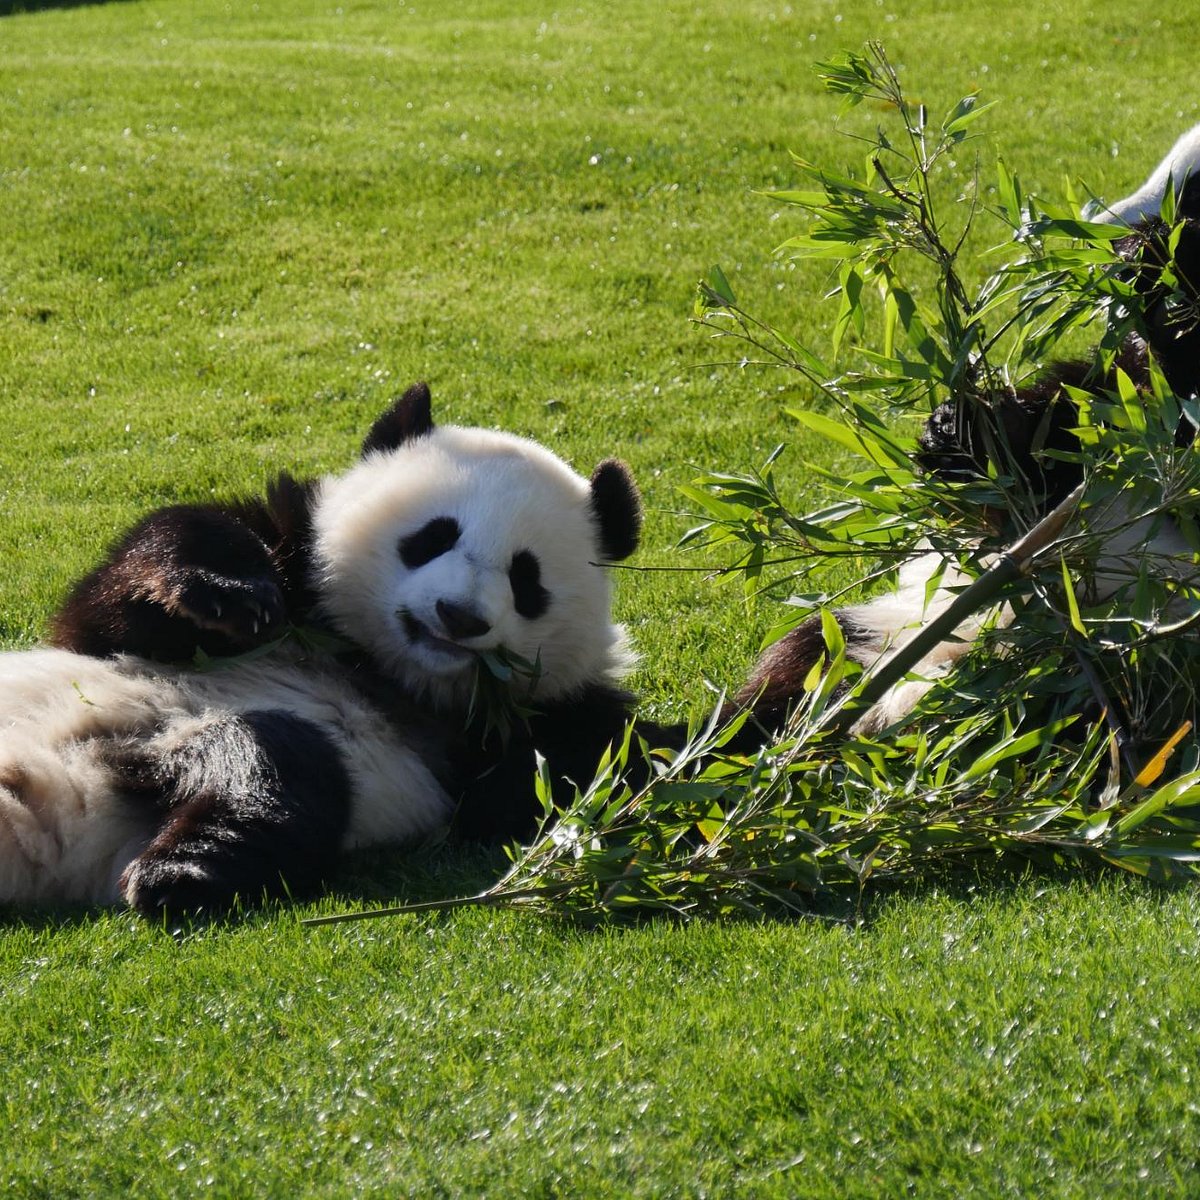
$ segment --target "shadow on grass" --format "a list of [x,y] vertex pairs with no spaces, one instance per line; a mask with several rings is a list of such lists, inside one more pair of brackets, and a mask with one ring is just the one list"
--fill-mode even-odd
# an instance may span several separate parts
[[32,13],[52,9],[65,9],[111,3],[126,2],[126,0],[0,0],[0,17],[18,14]]
[[[1019,858],[996,857],[932,868],[912,879],[873,882],[860,893],[854,888],[835,889],[808,898],[806,913],[779,911],[776,915],[729,913],[718,918],[701,916],[694,919],[744,924],[786,924],[811,920],[868,931],[898,904],[939,899],[957,903],[1024,903],[1039,890],[1128,888],[1160,901],[1196,884],[1187,880],[1155,882],[1099,864],[1034,865]],[[349,913],[369,915],[372,911],[414,904],[445,903],[442,916],[464,905],[451,903],[475,896],[495,883],[510,865],[502,850],[451,844],[432,851],[399,853],[382,850],[363,851],[350,858],[320,905],[320,917]],[[606,918],[581,917],[564,904],[557,918],[570,927],[581,929],[679,922],[683,918],[664,912],[633,908],[609,913]],[[541,915],[555,917],[553,908],[540,910]],[[501,902],[495,909],[510,908]]]
[[461,843],[448,843],[431,850],[401,850],[382,848],[358,851],[347,857],[328,890],[333,903],[344,901],[371,908],[454,900],[475,895],[493,885],[511,864],[500,847]]
[[67,905],[19,907],[8,904],[0,904],[0,930],[24,929],[36,932],[47,930],[57,930],[85,926],[93,923],[98,915],[106,910],[78,905]]
[[[449,901],[476,894],[495,883],[508,867],[508,860],[500,848],[452,844],[431,849],[396,850],[383,847],[349,854],[324,891],[324,898],[306,896],[295,901],[272,900],[257,904],[238,905],[232,912],[209,917],[204,915],[163,917],[162,931],[178,938],[209,929],[234,928],[250,922],[269,923],[285,912],[320,902],[322,912],[356,911],[435,901]],[[124,907],[52,904],[23,907],[0,904],[0,930],[19,927],[35,931],[85,926],[104,914],[132,916]]]
[[1182,877],[1170,880],[1150,879],[1097,862],[1045,866],[1032,864],[1016,857],[998,858],[948,866],[908,880],[883,882],[868,888],[863,895],[856,922],[867,930],[896,905],[938,897],[958,904],[1002,902],[1026,903],[1032,894],[1035,898],[1043,891],[1055,892],[1074,888],[1110,892],[1114,889],[1134,889],[1139,896],[1165,902],[1172,896],[1196,886],[1195,880]]
[[[348,856],[321,896],[244,905],[217,917],[163,918],[162,931],[178,939],[209,931],[272,923],[283,915],[303,908],[303,916],[369,915],[376,910],[419,904],[446,904],[446,913],[460,906],[453,903],[477,895],[498,881],[510,864],[501,848],[451,843],[441,847],[400,851],[384,848],[359,851]],[[1063,866],[1048,870],[1015,860],[1000,859],[934,870],[911,880],[882,882],[869,886],[861,895],[852,889],[829,892],[810,898],[808,914],[742,915],[696,919],[746,923],[789,923],[810,919],[867,930],[897,905],[936,897],[957,902],[1026,901],[1031,889],[1132,887],[1147,896],[1164,899],[1195,884],[1188,881],[1154,882],[1097,865]],[[16,907],[0,905],[0,929],[20,927],[34,931],[85,926],[104,914],[131,915],[122,909],[75,906]],[[560,920],[575,928],[637,926],[681,919],[661,912],[632,910],[612,915],[611,920],[580,919],[564,906]]]

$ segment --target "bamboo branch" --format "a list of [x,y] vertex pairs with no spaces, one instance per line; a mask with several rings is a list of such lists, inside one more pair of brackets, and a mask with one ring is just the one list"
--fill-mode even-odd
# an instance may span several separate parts
[[846,735],[856,720],[908,674],[914,666],[973,614],[993,603],[1011,582],[1027,572],[1034,558],[1053,545],[1066,526],[1083,494],[1084,486],[1081,482],[1072,492],[1015,543],[988,569],[963,590],[940,614],[923,627],[915,636],[869,674],[848,702],[832,712],[827,728],[838,736]]

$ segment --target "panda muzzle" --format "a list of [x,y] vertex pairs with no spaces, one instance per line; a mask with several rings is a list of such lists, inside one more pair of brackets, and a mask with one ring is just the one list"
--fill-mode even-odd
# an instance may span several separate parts
[[482,637],[490,631],[491,624],[477,613],[466,607],[440,598],[435,607],[443,628],[452,640],[461,641]]

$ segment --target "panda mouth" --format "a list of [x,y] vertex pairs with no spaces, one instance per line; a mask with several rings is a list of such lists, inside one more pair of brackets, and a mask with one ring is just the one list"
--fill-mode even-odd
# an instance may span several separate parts
[[454,641],[435,634],[430,627],[418,619],[408,609],[402,609],[399,614],[408,639],[413,646],[423,647],[457,661],[465,661],[475,657],[475,651]]

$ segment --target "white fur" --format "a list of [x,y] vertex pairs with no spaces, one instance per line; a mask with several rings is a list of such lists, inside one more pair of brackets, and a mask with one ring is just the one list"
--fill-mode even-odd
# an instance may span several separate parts
[[[132,745],[162,756],[200,733],[206,725],[257,709],[284,709],[320,726],[343,753],[354,783],[352,818],[344,846],[408,840],[440,827],[451,813],[451,802],[426,763],[419,740],[409,744],[332,669],[286,660],[235,664],[207,673],[180,671],[136,659],[96,660],[57,650],[0,653],[0,695],[12,700],[0,729],[0,902],[47,900],[110,902],[118,899],[117,882],[125,868],[152,839],[156,825],[121,797],[105,758],[106,751]],[[202,791],[206,766],[231,784],[238,770],[254,770],[253,756],[214,763],[197,762],[183,786],[188,791]]]
[[[1135,581],[1147,561],[1156,578],[1173,578],[1194,588],[1198,582],[1195,555],[1175,524],[1165,517],[1133,519],[1124,503],[1117,501],[1109,511],[1089,513],[1092,531],[1105,537],[1103,554],[1098,557],[1094,578],[1081,582],[1080,593],[1089,602],[1104,601]],[[892,655],[914,637],[919,628],[942,612],[966,580],[950,569],[935,594],[926,602],[927,583],[938,567],[937,556],[929,555],[910,562],[901,571],[897,589],[864,605],[847,610],[846,615],[864,634],[857,647],[847,648],[865,666]],[[1088,204],[1083,213],[1094,221],[1132,225],[1159,215],[1167,188],[1181,189],[1191,174],[1200,168],[1200,128],[1199,124],[1181,135],[1139,190],[1112,205]],[[895,687],[859,721],[859,729],[875,732],[906,716],[941,675],[968,650],[983,626],[974,618],[956,631],[954,640],[943,643],[914,667],[913,676]],[[1002,624],[1010,617],[1005,609],[983,617]],[[1183,614],[1174,610],[1166,615],[1176,619]]]
[[[930,594],[929,583],[943,566],[940,556],[931,552],[905,563],[900,570],[896,588],[868,602],[841,610],[839,614],[854,633],[847,645],[847,656],[867,668],[878,667],[907,645],[926,624],[940,616],[970,579],[955,567],[946,566],[936,589]],[[957,627],[953,637],[940,643],[914,666],[907,678],[890,689],[854,726],[857,733],[874,734],[907,716],[931,687],[963,656],[989,619],[995,620],[995,612],[984,612]]]
[[[940,616],[971,579],[932,552],[909,561],[901,567],[896,588],[868,602],[842,610],[840,614],[859,635],[847,644],[847,655],[867,668],[888,660],[911,641],[925,625]],[[1089,512],[1091,534],[1104,537],[1104,552],[1097,557],[1094,577],[1079,583],[1077,591],[1086,603],[1102,603],[1134,583],[1145,565],[1157,579],[1172,578],[1193,588],[1200,584],[1200,572],[1191,549],[1176,526],[1168,518],[1133,518],[1120,500],[1107,510]],[[854,726],[859,733],[876,733],[903,719],[914,709],[924,695],[966,654],[985,627],[1004,628],[1012,619],[1011,609],[1006,604],[983,610],[958,626],[951,637],[939,643],[913,667],[908,678],[891,688]],[[940,568],[944,573],[931,595],[929,584]],[[1192,601],[1181,601],[1178,608],[1191,611]],[[1183,611],[1167,611],[1168,618],[1179,619]]]
[[1200,124],[1182,135],[1140,188],[1129,196],[1110,205],[1094,203],[1085,207],[1085,215],[1098,222],[1134,225],[1143,220],[1159,216],[1168,184],[1178,191],[1200,164]]

